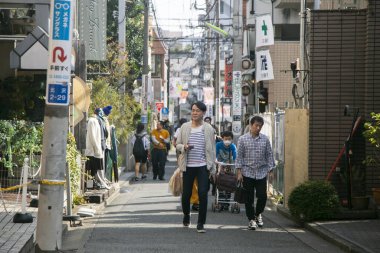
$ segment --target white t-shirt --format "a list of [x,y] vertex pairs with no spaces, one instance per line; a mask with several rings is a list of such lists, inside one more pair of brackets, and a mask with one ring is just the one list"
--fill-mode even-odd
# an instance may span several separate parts
[[175,132],[174,137],[176,140],[178,137],[178,135],[180,131],[180,127],[178,128],[177,129]]

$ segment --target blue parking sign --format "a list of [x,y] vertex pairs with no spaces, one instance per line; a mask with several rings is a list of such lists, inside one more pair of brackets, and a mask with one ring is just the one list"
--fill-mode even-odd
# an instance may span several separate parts
[[48,84],[47,93],[47,99],[46,103],[50,105],[68,105],[69,103],[69,85],[67,84]]

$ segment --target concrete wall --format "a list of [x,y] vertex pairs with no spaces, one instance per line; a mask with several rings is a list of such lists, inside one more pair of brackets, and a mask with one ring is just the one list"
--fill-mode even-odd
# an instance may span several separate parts
[[308,146],[309,134],[309,113],[307,109],[287,109],[285,112],[285,157],[284,180],[284,201],[286,208],[287,206],[288,198],[293,188],[305,181],[308,180]]

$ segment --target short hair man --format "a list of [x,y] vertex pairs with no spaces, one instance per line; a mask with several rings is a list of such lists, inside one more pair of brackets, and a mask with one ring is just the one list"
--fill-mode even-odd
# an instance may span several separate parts
[[[250,132],[241,136],[238,141],[238,148],[237,157],[235,165],[237,170],[237,177],[238,181],[242,181],[244,187],[248,193],[247,199],[245,205],[247,217],[249,221],[248,229],[254,230],[258,227],[256,226],[263,227],[262,214],[266,206],[267,196],[266,190],[267,188],[267,177],[272,171],[275,166],[272,149],[268,137],[260,133],[264,123],[263,117],[255,116],[250,121]],[[254,195],[256,191],[257,201],[256,208],[253,206],[254,202]]]
[[165,169],[165,165],[167,156],[167,143],[170,143],[170,135],[168,131],[163,128],[164,126],[164,122],[160,120],[157,124],[157,128],[152,131],[151,136],[153,144],[152,156],[153,174],[153,180],[157,179],[157,175],[158,176],[160,180],[164,180]]

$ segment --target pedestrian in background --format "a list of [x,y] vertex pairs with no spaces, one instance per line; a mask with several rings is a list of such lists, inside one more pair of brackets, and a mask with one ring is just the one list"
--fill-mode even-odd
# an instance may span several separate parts
[[145,132],[144,128],[144,124],[140,123],[138,123],[136,129],[136,131],[134,135],[131,140],[131,141],[133,148],[133,155],[135,159],[135,174],[134,181],[138,181],[140,180],[139,176],[140,166],[141,168],[141,179],[145,179],[146,177],[145,172],[146,174],[146,168],[147,160],[150,155],[149,153],[150,149],[150,142],[146,132]]
[[[250,121],[250,132],[243,135],[238,139],[237,156],[235,166],[237,169],[237,180],[243,182],[243,186],[247,192],[247,197],[245,205],[246,215],[249,221],[248,229],[254,230],[258,227],[263,227],[262,214],[264,211],[267,199],[267,177],[272,171],[275,166],[272,149],[268,137],[260,133],[264,123],[263,117],[255,116]],[[255,194],[257,198],[256,208],[253,207]]]
[[221,137],[219,136],[219,132],[217,127],[216,126],[212,124],[212,120],[211,117],[208,116],[204,118],[204,122],[205,122],[211,125],[214,129],[215,138],[215,142],[217,142],[221,141]]
[[163,123],[163,129],[167,130],[169,134],[169,141],[170,142],[166,143],[166,155],[168,155],[169,150],[170,152],[171,146],[172,130],[170,126],[170,124],[169,120],[165,119],[167,120],[162,121]]
[[164,180],[165,169],[165,165],[167,156],[167,143],[170,143],[170,136],[168,131],[163,128],[165,122],[159,121],[157,125],[156,129],[153,130],[151,134],[151,138],[153,143],[152,158],[153,172],[153,180],[157,179],[158,176],[159,180]]
[[[176,143],[177,137],[180,131],[181,126],[188,121],[186,120],[188,119],[183,118],[182,117],[179,121],[178,125],[173,136],[173,146],[176,147]],[[177,157],[178,159],[178,154]]]
[[210,124],[204,123],[203,118],[207,109],[205,104],[199,101],[192,104],[191,109],[191,121],[183,124],[177,137],[176,148],[180,154],[178,159],[179,167],[183,173],[183,192],[182,197],[183,223],[184,227],[190,227],[190,200],[192,193],[194,179],[197,178],[198,182],[198,193],[200,202],[199,207],[199,212],[197,226],[197,230],[200,234],[206,232],[204,225],[206,223],[207,205],[207,195],[209,187],[209,176],[215,177],[215,142],[214,129]]

